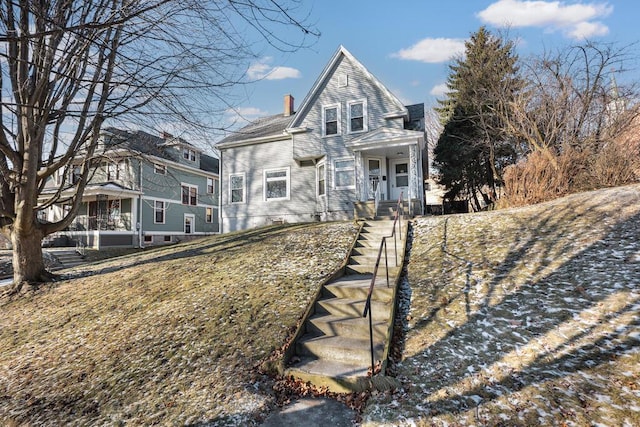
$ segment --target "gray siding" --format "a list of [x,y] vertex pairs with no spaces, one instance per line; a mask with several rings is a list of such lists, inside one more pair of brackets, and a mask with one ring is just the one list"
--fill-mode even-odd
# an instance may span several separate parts
[[[354,154],[344,145],[349,142],[381,127],[392,127],[403,128],[403,118],[385,119],[383,115],[394,112],[388,109],[398,106],[387,93],[372,81],[361,67],[351,62],[349,58],[342,56],[315,95],[311,100],[311,105],[300,126],[310,129],[310,132],[294,134],[294,156],[298,158],[312,157],[324,154],[327,166],[327,183],[326,214],[328,219],[353,214],[353,200],[358,200],[355,189],[335,189],[334,176],[334,163],[335,159],[350,158],[356,160]],[[366,99],[367,107],[367,121],[366,132],[349,133],[348,112],[348,102]],[[332,136],[322,136],[323,120],[322,116],[324,107],[336,104],[340,105],[340,134]],[[344,87],[345,75],[347,84]]]
[[[250,228],[281,221],[290,222],[311,221],[315,219],[317,214],[316,199],[316,166],[301,166],[291,158],[292,143],[289,139],[285,140],[226,149],[223,153],[221,159],[224,188],[222,188],[223,224],[224,231]],[[289,200],[265,200],[264,174],[266,169],[289,168]],[[245,199],[243,203],[230,203],[230,175],[245,174]]]
[[[195,234],[219,232],[218,221],[218,187],[214,193],[207,193],[207,177],[216,179],[219,185],[218,177],[212,174],[198,174],[170,166],[166,166],[166,174],[155,173],[154,161],[144,161],[142,165],[142,189],[144,193],[142,204],[142,216],[143,230],[147,232],[180,234],[184,232],[184,214],[192,214],[195,218]],[[196,206],[182,204],[182,184],[196,187],[198,197]],[[156,200],[165,202],[165,223],[155,223],[154,205]],[[213,219],[211,223],[206,222],[206,207],[213,208]]]

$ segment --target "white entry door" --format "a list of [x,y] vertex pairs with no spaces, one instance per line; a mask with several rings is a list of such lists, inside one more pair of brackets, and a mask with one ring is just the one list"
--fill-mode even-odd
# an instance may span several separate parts
[[402,192],[405,200],[408,198],[409,180],[408,159],[394,159],[390,161],[391,196],[393,200],[397,200]]
[[[384,171],[383,163],[381,158],[370,158],[372,157],[366,159],[368,182],[368,199],[371,200],[375,198],[376,191],[381,184],[382,186],[382,178]],[[384,200],[386,192],[383,185],[380,189],[380,199]]]

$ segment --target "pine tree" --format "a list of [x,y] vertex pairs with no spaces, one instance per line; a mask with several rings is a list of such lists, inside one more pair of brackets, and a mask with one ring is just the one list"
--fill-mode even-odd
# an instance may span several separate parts
[[445,127],[435,150],[435,162],[441,172],[441,183],[449,188],[448,195],[452,198],[466,196],[473,200],[475,209],[480,209],[483,205],[476,196],[481,195],[485,204],[490,204],[496,200],[502,181],[502,168],[516,161],[516,152],[513,142],[505,131],[502,121],[510,99],[522,86],[518,73],[518,58],[514,51],[513,42],[492,33],[482,26],[465,44],[465,56],[451,63],[447,84],[449,91],[437,110]]

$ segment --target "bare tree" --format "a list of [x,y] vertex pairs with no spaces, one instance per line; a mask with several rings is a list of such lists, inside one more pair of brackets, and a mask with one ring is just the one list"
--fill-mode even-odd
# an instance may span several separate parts
[[633,82],[618,86],[616,76],[624,76],[635,57],[630,46],[620,47],[613,44],[597,44],[589,41],[520,62],[525,87],[508,100],[509,107],[503,111],[503,121],[524,160],[505,171],[505,186],[506,198],[503,202],[508,205],[519,205],[544,201],[573,192],[628,182],[633,178],[631,160],[638,157],[631,145],[618,146],[616,142],[638,116],[638,108],[633,105],[637,98],[637,86]]
[[509,101],[510,107],[506,112],[504,120],[510,133],[524,143],[528,152],[541,152],[555,165],[554,157],[565,147],[597,150],[604,140],[622,131],[628,124],[628,116],[621,115],[627,103],[637,95],[632,87],[621,88],[615,83],[614,72],[623,73],[630,58],[629,48],[619,48],[614,45],[585,42],[584,44],[573,46],[537,57],[522,62],[523,80],[527,82],[527,87],[520,91]]
[[[0,227],[13,244],[14,292],[25,283],[33,284],[53,278],[44,267],[41,247],[42,237],[67,227],[76,215],[86,183],[100,155],[98,151],[99,131],[104,123],[143,123],[151,127],[155,123],[177,122],[195,126],[206,124],[206,118],[216,114],[215,105],[223,107],[230,88],[242,81],[247,62],[260,39],[284,51],[293,51],[318,35],[305,25],[306,16],[295,18],[302,11],[296,1],[256,0],[201,1],[194,0],[55,0],[49,1],[3,0],[0,6],[0,92],[2,99],[0,118]],[[61,221],[50,223],[38,220],[38,212],[61,200],[63,192],[71,209]],[[57,191],[43,199],[44,186],[57,173],[61,178]]]

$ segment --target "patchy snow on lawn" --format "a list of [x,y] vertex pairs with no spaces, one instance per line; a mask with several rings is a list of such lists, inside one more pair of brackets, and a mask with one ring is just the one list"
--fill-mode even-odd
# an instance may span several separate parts
[[374,394],[363,416],[363,425],[385,425],[640,425],[640,237],[640,186],[636,185],[575,195],[548,203],[517,209],[476,214],[421,218],[414,221],[412,246],[408,274],[411,296],[411,308],[407,317],[404,357],[395,368],[403,387],[395,392]]

